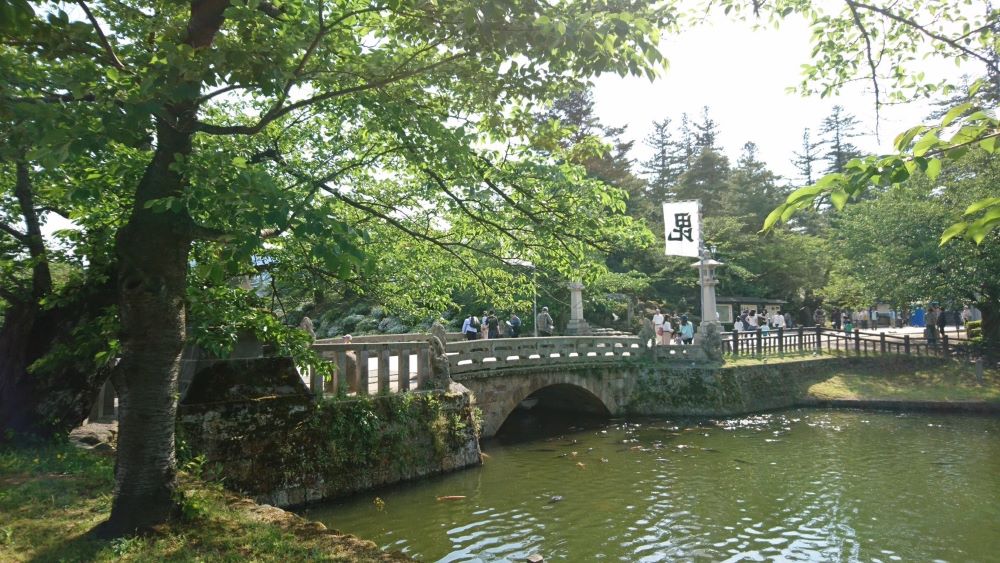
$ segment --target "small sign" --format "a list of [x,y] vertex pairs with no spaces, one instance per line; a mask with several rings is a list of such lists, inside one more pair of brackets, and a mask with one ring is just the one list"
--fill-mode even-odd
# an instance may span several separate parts
[[693,257],[699,257],[700,238],[700,202],[696,200],[673,202],[663,204],[665,230],[666,255]]

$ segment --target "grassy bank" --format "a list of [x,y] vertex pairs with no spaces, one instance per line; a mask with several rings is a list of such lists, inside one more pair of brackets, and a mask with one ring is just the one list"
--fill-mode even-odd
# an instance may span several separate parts
[[942,362],[940,366],[921,366],[914,369],[899,368],[892,370],[874,369],[861,365],[837,370],[826,380],[809,387],[809,397],[822,400],[850,399],[855,400],[877,400],[955,402],[965,401],[1000,402],[1000,370],[986,370],[983,375],[983,384],[977,383],[974,367],[956,362]]
[[0,561],[306,561],[410,561],[403,556],[383,553],[373,543],[348,536],[332,533],[323,526],[270,507],[262,507],[223,490],[219,485],[204,482],[184,472],[181,478],[183,517],[149,537],[102,540],[92,538],[89,532],[109,515],[113,488],[113,458],[100,456],[66,444],[0,449]]

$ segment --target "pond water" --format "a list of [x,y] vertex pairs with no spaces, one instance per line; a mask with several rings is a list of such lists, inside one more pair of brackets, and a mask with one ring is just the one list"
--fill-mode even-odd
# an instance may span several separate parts
[[[496,440],[483,444],[488,457],[482,467],[362,495],[307,510],[306,516],[425,561],[522,561],[535,552],[549,561],[1000,561],[1000,417],[911,414],[841,410],[792,410],[744,417],[696,420],[616,420],[570,430],[538,413],[522,413],[508,424],[524,439],[515,442]],[[446,496],[465,496],[454,500],[437,500]]]

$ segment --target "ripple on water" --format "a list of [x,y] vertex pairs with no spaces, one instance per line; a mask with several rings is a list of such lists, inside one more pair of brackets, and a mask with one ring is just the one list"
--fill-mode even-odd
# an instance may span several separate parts
[[[1000,539],[982,523],[1000,521],[996,499],[1000,476],[982,468],[995,466],[1000,454],[998,419],[817,411],[796,411],[695,423],[623,424],[531,443],[488,447],[491,458],[484,467],[378,493],[387,503],[383,513],[372,508],[371,495],[310,512],[309,516],[428,561],[519,561],[536,551],[550,561],[716,561],[785,560],[840,561],[989,560],[1000,551]],[[466,500],[437,503],[435,497],[466,494]]]

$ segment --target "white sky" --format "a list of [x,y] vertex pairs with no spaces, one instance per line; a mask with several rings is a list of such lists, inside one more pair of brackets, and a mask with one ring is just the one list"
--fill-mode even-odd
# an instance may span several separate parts
[[[615,126],[628,125],[625,138],[635,141],[632,156],[641,162],[652,154],[642,140],[652,132],[652,121],[670,117],[674,128],[679,126],[682,112],[694,121],[700,121],[703,106],[709,106],[711,118],[718,124],[723,152],[735,162],[745,142],[752,141],[758,145],[760,156],[775,173],[797,181],[798,175],[791,161],[794,151],[801,151],[803,128],[810,127],[812,142],[818,141],[820,123],[838,103],[861,122],[867,135],[851,141],[862,150],[879,153],[890,151],[893,140],[898,133],[924,120],[930,106],[924,102],[883,108],[880,129],[880,143],[875,140],[874,97],[859,85],[835,98],[806,97],[786,93],[786,88],[799,85],[802,64],[810,62],[810,32],[804,21],[787,19],[780,30],[770,29],[753,32],[750,23],[723,21],[689,30],[678,36],[664,37],[660,49],[670,62],[668,70],[653,83],[644,78],[622,78],[615,75],[602,76],[595,82],[595,109],[603,124]],[[958,74],[950,68],[945,72]]]

